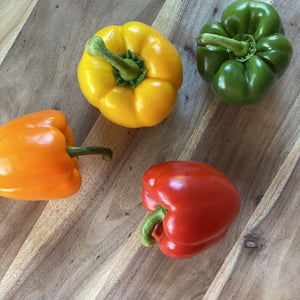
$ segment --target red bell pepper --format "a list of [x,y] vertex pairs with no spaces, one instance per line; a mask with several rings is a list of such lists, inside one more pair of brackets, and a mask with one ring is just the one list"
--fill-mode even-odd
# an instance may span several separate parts
[[142,227],[141,234],[141,241],[143,245],[148,246],[153,245],[157,240],[161,250],[167,256],[178,259],[191,257],[219,242],[225,235],[231,224],[239,214],[241,204],[238,192],[234,185],[223,173],[209,165],[200,162],[178,161],[170,161],[155,165],[148,169],[145,173],[142,180],[143,184],[142,198],[144,206],[147,210],[152,212],[146,219]]

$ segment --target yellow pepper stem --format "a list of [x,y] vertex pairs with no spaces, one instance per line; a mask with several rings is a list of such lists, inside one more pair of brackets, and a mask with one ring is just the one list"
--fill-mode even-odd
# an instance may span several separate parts
[[98,36],[93,36],[88,42],[86,48],[87,53],[91,56],[100,57],[109,63],[117,69],[119,73],[123,80],[127,81],[131,81],[137,79],[140,74],[140,68],[138,64],[133,60],[129,58],[123,58],[114,54],[114,53],[107,49],[104,42],[102,38]]
[[67,145],[67,153],[68,153],[70,157],[75,157],[83,155],[99,154],[102,155],[102,159],[106,161],[107,161],[111,160],[112,156],[112,150],[108,148],[98,147],[95,146],[91,147],[77,147]]

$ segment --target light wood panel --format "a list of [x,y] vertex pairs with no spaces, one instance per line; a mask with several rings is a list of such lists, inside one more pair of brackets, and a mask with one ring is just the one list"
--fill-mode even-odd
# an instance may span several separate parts
[[[299,276],[299,264],[288,257],[297,250],[299,223],[295,217],[299,207],[299,190],[296,185],[300,170],[296,166],[299,156],[299,85],[296,79],[300,77],[299,70],[299,4],[293,1],[274,1],[273,5],[281,14],[288,38],[292,41],[295,50],[291,66],[264,100],[248,107],[232,107],[219,102],[198,75],[195,62],[195,37],[206,22],[220,17],[223,10],[231,1],[133,1],[66,1],[58,4],[40,0],[0,67],[1,124],[12,118],[34,110],[56,108],[67,114],[78,144],[104,144],[114,149],[114,158],[109,164],[94,157],[80,158],[83,185],[80,191],[72,197],[58,201],[38,203],[27,203],[1,198],[0,209],[0,247],[2,254],[0,260],[0,299],[203,299],[252,298],[250,281],[255,278],[257,270],[263,270],[262,274],[276,273],[277,277],[269,284],[268,277],[260,277],[260,289],[253,295],[259,300],[276,295],[268,290],[279,291],[282,287],[281,276],[288,273]],[[177,48],[182,58],[184,67],[184,80],[175,109],[167,119],[156,127],[131,130],[110,123],[85,101],[79,90],[76,77],[76,70],[86,39],[101,27],[111,24],[122,24],[132,19],[142,21],[153,26],[167,36]],[[170,259],[161,254],[158,247],[144,248],[139,242],[139,230],[146,213],[141,203],[141,177],[145,170],[153,164],[170,159],[191,159],[208,163],[224,171],[239,189],[243,205],[242,212],[222,242],[196,257],[180,261]],[[281,295],[291,300],[297,294],[298,288],[293,281],[288,289],[283,289]],[[247,245],[259,245],[263,239],[264,249],[249,257],[254,251],[244,246],[245,235],[249,239]],[[278,262],[270,253],[276,244]],[[291,233],[283,239],[282,228]],[[274,219],[279,217],[278,225],[274,226]],[[249,267],[249,274],[243,271]],[[291,217],[293,227],[288,222]]]
[[16,0],[0,0],[0,21],[1,19],[0,26],[0,65],[11,46],[24,25],[24,24],[31,13],[33,9],[37,2],[37,0],[24,0],[20,1]]

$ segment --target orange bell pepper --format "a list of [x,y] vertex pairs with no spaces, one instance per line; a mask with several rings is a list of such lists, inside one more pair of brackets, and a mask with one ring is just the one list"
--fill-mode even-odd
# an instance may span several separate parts
[[102,154],[103,159],[108,160],[112,157],[112,153],[110,149],[98,147],[74,147],[74,139],[73,134],[67,122],[66,116],[61,112],[53,110],[47,110],[26,115],[11,121],[0,127],[0,195],[9,198],[21,200],[47,200],[63,198],[67,197],[77,192],[81,185],[82,181],[76,156],[90,154]]
[[169,115],[176,102],[178,90],[182,84],[183,76],[181,59],[175,47],[160,33],[149,26],[139,22],[129,22],[122,26],[108,26],[96,33],[88,42],[78,67],[78,78],[81,90],[88,101],[99,109],[106,118],[119,125],[130,128],[147,127],[156,125]]

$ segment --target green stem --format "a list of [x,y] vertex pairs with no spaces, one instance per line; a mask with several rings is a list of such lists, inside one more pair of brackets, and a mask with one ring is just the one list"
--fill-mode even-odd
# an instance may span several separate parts
[[249,43],[245,41],[241,41],[226,37],[219,35],[208,33],[204,33],[202,34],[201,34],[196,38],[198,46],[204,46],[210,44],[217,45],[228,49],[235,55],[239,57],[242,57],[247,55],[249,51]]
[[161,206],[157,206],[159,207],[152,213],[148,216],[143,224],[141,231],[141,241],[143,245],[147,247],[154,244],[155,243],[155,239],[153,238],[152,233],[154,229],[157,224],[163,222],[165,216],[167,212],[167,210]]
[[67,145],[67,153],[68,153],[70,157],[75,157],[85,155],[98,154],[102,155],[102,159],[107,161],[111,160],[112,156],[112,150],[107,148],[99,147],[94,147],[96,146],[90,147],[77,147]]
[[106,48],[105,44],[102,38],[98,36],[93,36],[88,42],[86,48],[87,53],[91,56],[100,57],[109,63],[116,68],[119,72],[121,77],[126,81],[130,81],[134,80],[139,77],[140,73],[140,68],[137,63],[130,59],[124,59],[116,55],[112,52]]

